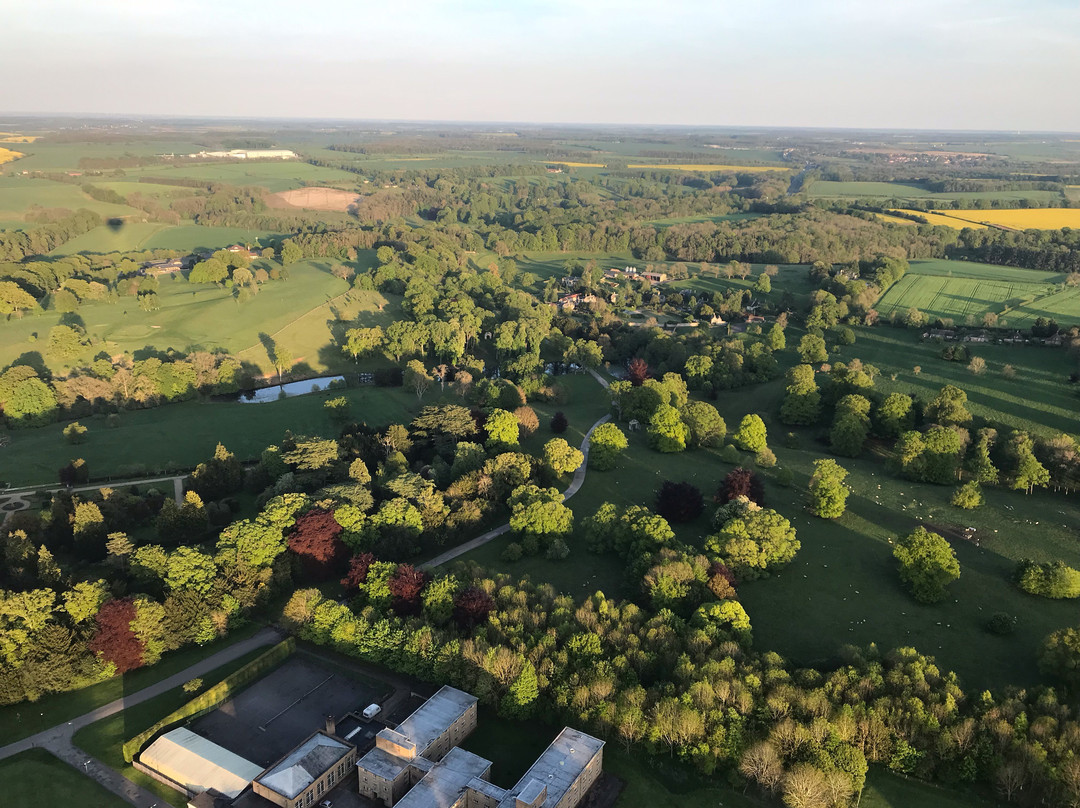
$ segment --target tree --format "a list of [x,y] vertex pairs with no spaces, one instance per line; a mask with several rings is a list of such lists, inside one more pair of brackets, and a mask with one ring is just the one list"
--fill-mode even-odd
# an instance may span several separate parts
[[1080,628],[1065,628],[1051,633],[1045,638],[1039,659],[1039,668],[1046,675],[1056,678],[1070,688],[1080,687]]
[[97,628],[94,636],[88,644],[89,649],[100,656],[104,662],[112,664],[116,673],[121,674],[142,666],[145,647],[132,630],[131,625],[137,616],[134,599],[124,598],[103,603],[97,613],[95,620]]
[[749,780],[756,782],[767,794],[774,794],[784,779],[784,771],[783,762],[775,747],[767,741],[761,741],[747,748],[743,753],[739,762],[739,772]]
[[337,442],[329,439],[298,437],[293,442],[293,446],[282,454],[282,460],[298,471],[319,471],[329,468],[338,461],[339,449]]
[[707,537],[705,548],[715,554],[723,564],[730,568],[740,580],[749,580],[764,576],[769,570],[792,561],[801,545],[796,536],[796,531],[782,515],[770,509],[749,510],[727,521],[717,534]]
[[513,491],[508,501],[511,508],[510,528],[520,535],[534,537],[538,540],[548,542],[553,539],[561,538],[569,535],[573,528],[573,515],[569,508],[564,505],[564,497],[557,489],[551,488],[542,489],[533,484],[520,486]]
[[488,436],[485,445],[489,450],[501,450],[517,446],[519,442],[519,423],[513,414],[505,410],[495,408],[488,413],[484,426]]
[[465,589],[455,596],[453,606],[453,618],[460,628],[469,629],[486,622],[490,613],[495,607],[494,599],[483,589],[473,586]]
[[47,351],[49,356],[62,360],[71,360],[77,358],[82,352],[85,346],[83,338],[77,330],[65,325],[57,325],[50,329]]
[[966,464],[967,470],[971,475],[975,483],[996,484],[998,480],[998,472],[990,457],[990,451],[997,438],[997,431],[991,428],[983,428],[978,431],[977,441],[967,457]]
[[972,414],[966,409],[967,395],[962,389],[952,385],[945,385],[926,408],[926,419],[941,425],[962,425],[968,423],[972,420]]
[[811,512],[820,517],[828,519],[837,518],[843,514],[846,508],[846,500],[850,491],[844,481],[849,473],[832,459],[822,459],[814,462],[815,471],[810,480],[809,485],[811,500]]
[[741,450],[756,453],[767,446],[767,433],[765,425],[761,417],[755,414],[748,414],[741,420],[739,428],[731,437],[734,442]]
[[814,369],[808,364],[801,364],[790,369],[787,373],[788,383],[780,412],[780,418],[783,423],[791,425],[809,425],[818,422],[821,410],[821,396],[816,382]]
[[199,464],[192,474],[192,489],[205,501],[216,500],[238,491],[244,486],[244,470],[238,459],[223,444],[217,443],[213,457],[210,460]]
[[1046,486],[1050,479],[1050,475],[1046,468],[1039,462],[1034,453],[1034,444],[1030,436],[1024,432],[1017,431],[1013,433],[1010,439],[1008,450],[1014,462],[1014,469],[1011,475],[1011,487],[1015,490],[1023,490],[1030,495],[1036,486]]
[[63,608],[75,624],[81,624],[95,617],[99,612],[100,606],[108,598],[108,589],[105,581],[101,579],[94,582],[81,581],[77,583],[69,590],[63,593]]
[[1041,564],[1025,559],[1017,567],[1017,585],[1024,592],[1053,599],[1072,599],[1080,597],[1080,571],[1072,568],[1061,561],[1048,562]]
[[689,482],[682,482],[676,483],[666,479],[658,490],[656,498],[656,512],[670,522],[689,522],[697,518],[704,511],[704,501],[701,491]]
[[520,719],[528,718],[532,714],[535,701],[539,695],[539,683],[535,668],[530,660],[524,659],[522,663],[521,671],[515,679],[500,703],[500,713],[508,717]]
[[421,608],[421,594],[429,579],[430,575],[417,569],[410,564],[399,564],[389,579],[388,585],[392,599],[391,605],[395,612],[402,615],[414,615],[419,613]]
[[910,429],[914,421],[911,396],[899,393],[891,393],[880,404],[875,414],[876,428],[877,433],[888,438],[898,437],[901,433]]
[[37,307],[37,302],[35,298],[12,281],[0,281],[0,314],[19,313],[26,310],[31,310]]
[[66,441],[70,444],[79,444],[85,441],[88,430],[86,427],[77,422],[72,422],[63,429],[63,434]]
[[797,350],[802,362],[806,364],[816,364],[824,362],[828,360],[828,354],[823,337],[815,334],[806,334],[801,339]]
[[628,446],[628,440],[620,428],[614,423],[609,421],[598,426],[593,430],[588,447],[588,461],[589,467],[599,470],[610,470],[615,467],[619,456]]
[[534,410],[528,406],[519,406],[513,410],[513,414],[518,421],[522,438],[530,436],[536,432],[539,426],[539,420]]
[[714,406],[706,402],[698,401],[689,401],[683,409],[682,414],[683,420],[690,429],[690,444],[696,447],[714,447],[722,444],[727,432],[726,423]]
[[919,526],[916,530],[899,541],[894,549],[893,555],[899,561],[901,579],[911,587],[914,596],[920,603],[936,603],[946,598],[946,586],[960,577],[960,567],[953,549],[944,538]]
[[280,258],[281,262],[285,267],[295,263],[303,258],[303,253],[299,245],[292,239],[287,239],[280,245]]
[[557,475],[569,474],[574,472],[584,463],[584,456],[581,451],[571,446],[563,438],[554,438],[545,444],[543,450],[543,459],[545,464]]
[[189,274],[188,281],[194,284],[219,284],[225,281],[229,276],[228,266],[218,258],[214,257],[194,264]]
[[689,427],[683,422],[677,409],[669,404],[661,404],[651,418],[647,430],[652,445],[658,450],[665,453],[678,452],[685,450],[690,433]]
[[286,348],[280,345],[275,345],[272,350],[270,358],[276,369],[279,377],[279,385],[283,380],[283,375],[285,371],[290,370],[295,361],[291,352]]
[[833,424],[830,434],[830,441],[833,452],[848,457],[856,457],[861,453],[870,428],[869,411],[872,403],[862,395],[849,394],[840,399],[836,406]]
[[409,361],[406,366],[404,376],[404,385],[415,393],[419,402],[430,387],[433,380],[421,361],[415,359]]
[[569,426],[567,417],[565,415],[562,411],[557,411],[550,422],[550,430],[556,434],[563,434]]
[[320,580],[325,580],[333,576],[347,554],[346,547],[340,538],[343,528],[334,518],[333,513],[318,508],[314,508],[296,519],[293,530],[288,538],[288,549],[299,557],[309,575]]
[[217,568],[212,557],[190,547],[181,547],[169,555],[165,577],[166,586],[171,590],[191,590],[205,596],[213,587],[217,573]]
[[627,366],[628,378],[634,387],[640,387],[646,379],[651,376],[648,364],[645,359],[638,357],[631,360]]
[[782,801],[787,808],[827,808],[834,803],[830,801],[828,788],[825,775],[821,770],[807,763],[799,763],[785,774],[781,786]]
[[382,348],[385,337],[382,327],[376,326],[368,328],[358,328],[348,329],[345,333],[345,339],[342,348],[355,362],[361,356],[368,356],[377,352]]
[[986,362],[983,358],[975,356],[976,357],[972,357],[967,367],[969,371],[976,375],[980,375],[985,372],[986,366]]
[[764,294],[769,294],[772,290],[771,281],[768,275],[762,273],[757,278],[755,282],[754,290],[759,293]]
[[740,497],[745,497],[749,500],[759,505],[764,505],[765,499],[764,484],[759,475],[743,467],[737,467],[727,474],[718,489],[714,498],[716,502],[723,504],[730,502]]

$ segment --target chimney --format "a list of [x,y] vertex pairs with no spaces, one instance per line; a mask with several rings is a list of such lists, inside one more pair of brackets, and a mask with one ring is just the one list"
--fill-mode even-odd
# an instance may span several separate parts
[[325,732],[330,735],[336,735],[336,722],[335,718],[331,715],[327,715],[325,719]]

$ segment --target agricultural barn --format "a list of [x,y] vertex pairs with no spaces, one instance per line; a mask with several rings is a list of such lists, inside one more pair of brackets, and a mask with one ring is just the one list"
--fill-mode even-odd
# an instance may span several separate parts
[[141,753],[136,767],[173,787],[186,792],[189,797],[211,789],[230,797],[235,797],[249,785],[262,771],[261,767],[182,727],[163,734]]

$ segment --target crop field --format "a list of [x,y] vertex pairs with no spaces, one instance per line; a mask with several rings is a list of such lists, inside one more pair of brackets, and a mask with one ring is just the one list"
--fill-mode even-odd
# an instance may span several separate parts
[[16,160],[24,156],[24,154],[4,147],[0,147],[0,165]]
[[1038,317],[1054,318],[1062,325],[1080,323],[1080,288],[1063,286],[1063,274],[954,261],[912,262],[912,270],[886,292],[875,308],[884,316],[914,307],[933,318],[951,318],[958,324],[964,324],[970,316],[977,325],[985,313],[992,312],[999,315],[1005,326],[1027,329]]
[[65,208],[73,211],[83,208],[93,211],[104,217],[144,216],[142,212],[129,206],[97,201],[84,194],[78,185],[18,177],[0,177],[0,220],[16,219],[21,220],[29,209],[35,205],[44,208]]
[[948,216],[968,222],[975,222],[985,225],[994,225],[1021,230],[1032,229],[1039,229],[1043,230],[1080,227],[1080,208],[1034,208],[1028,209],[968,210],[950,212]]
[[101,254],[115,252],[131,252],[143,250],[147,241],[154,235],[168,226],[160,223],[126,222],[118,226],[100,226],[69,241],[52,251],[50,255],[63,256],[81,253],[92,253]]
[[[975,229],[987,229],[986,225],[971,221],[964,221],[957,218],[948,213],[935,212],[916,210],[893,211],[916,215],[926,219],[929,224],[950,227],[956,229],[970,228]],[[884,214],[875,214],[880,217],[908,225],[915,225],[919,223],[900,217],[889,217]]]
[[285,191],[298,188],[307,183],[343,184],[348,187],[354,187],[359,179],[355,174],[335,169],[321,167],[295,160],[274,162],[202,163],[179,165],[158,165],[126,170],[129,177],[181,178],[214,181],[236,185],[256,185],[264,187],[272,192]]
[[[744,166],[725,164],[712,164],[708,163],[694,164],[668,164],[635,163],[626,165],[628,169],[684,170],[705,172],[718,171],[755,173],[785,171],[791,171],[791,167],[767,166]],[[562,165],[575,168],[608,168],[608,163],[594,163],[551,160],[539,162],[555,165]]]
[[193,189],[169,185],[132,181],[102,181],[97,178],[90,178],[90,182],[97,187],[102,189],[111,190],[125,197],[130,194],[137,193],[147,197],[165,198],[192,194]]
[[199,151],[203,147],[191,141],[157,140],[142,138],[134,138],[130,141],[114,143],[51,143],[46,138],[35,142],[27,151],[27,158],[20,164],[20,168],[33,171],[78,170],[81,158],[115,159],[130,155],[147,156],[165,153],[187,154]]
[[189,252],[202,249],[211,249],[223,247],[236,243],[266,246],[266,238],[277,235],[266,231],[238,228],[191,225],[180,225],[161,229],[151,236],[143,245],[143,249],[169,249]]
[[[252,300],[238,305],[229,289],[206,285],[191,285],[180,275],[162,278],[159,294],[160,310],[152,312],[141,311],[133,297],[111,302],[89,302],[81,306],[78,313],[92,339],[104,342],[87,349],[85,359],[103,349],[113,354],[150,347],[161,350],[171,348],[183,352],[197,348],[210,349],[220,347],[236,353],[250,348],[243,356],[270,373],[270,365],[259,339],[259,333],[282,334],[281,342],[292,351],[298,362],[305,362],[314,370],[333,368],[345,360],[335,348],[324,355],[318,348],[331,342],[331,325],[337,321],[326,304],[350,290],[348,283],[330,274],[331,262],[305,260],[289,267],[290,280],[267,282]],[[25,352],[43,352],[49,329],[59,322],[61,315],[51,310],[36,316],[29,316],[0,323],[0,365],[6,365]],[[383,297],[362,292],[355,308],[392,310]],[[364,253],[366,262],[372,260],[371,253]],[[343,300],[334,305],[345,306],[348,302]],[[62,366],[50,361],[56,371]]]

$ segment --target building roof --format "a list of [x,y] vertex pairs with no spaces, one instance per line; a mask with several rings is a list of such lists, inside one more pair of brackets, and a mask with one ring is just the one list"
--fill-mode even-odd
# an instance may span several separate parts
[[254,779],[263,786],[289,799],[293,799],[350,752],[351,747],[322,732],[317,732],[293,750],[274,766]]
[[425,776],[396,803],[397,808],[451,808],[458,803],[462,795],[476,782],[483,782],[485,791],[495,788],[497,798],[505,795],[505,791],[483,780],[490,769],[491,762],[459,747],[454,747],[439,763],[435,764]]
[[442,734],[471,707],[477,703],[477,698],[465,692],[445,685],[440,690],[417,709],[397,727],[396,732],[407,737],[415,744],[419,755],[423,756],[434,741]]
[[262,771],[259,766],[185,728],[181,727],[164,734],[139,755],[143,764],[195,793],[213,789],[230,797],[235,797]]
[[[497,808],[514,808],[517,795],[538,794],[540,787],[546,787],[546,797],[542,804],[546,808],[556,806],[588,764],[603,746],[604,742],[577,730],[568,727],[563,729],[555,739],[499,804]],[[540,786],[535,785],[532,781],[536,781]]]
[[394,780],[404,768],[422,758],[407,760],[392,754],[376,746],[357,761],[357,767],[370,772],[375,775],[386,780]]

